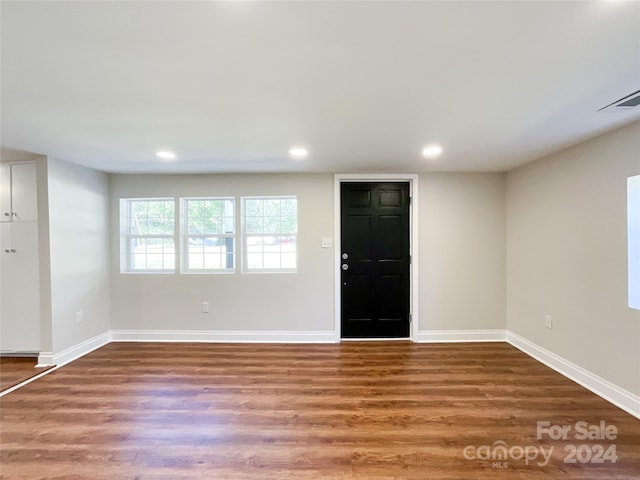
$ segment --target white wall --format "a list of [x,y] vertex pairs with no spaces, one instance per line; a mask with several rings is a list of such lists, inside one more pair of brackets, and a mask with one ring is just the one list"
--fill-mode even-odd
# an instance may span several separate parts
[[46,157],[41,157],[37,162],[37,182],[38,190],[37,194],[38,206],[39,263],[40,297],[40,351],[52,354],[53,350],[53,340],[51,304],[51,259],[49,226],[48,161]]
[[[110,327],[109,200],[109,175],[59,160],[48,158],[48,192],[50,263],[52,351],[54,355],[91,338],[108,331]],[[76,314],[82,310],[84,319],[82,323],[76,323]]]
[[[333,262],[332,249],[321,249],[321,238],[333,236],[333,176],[325,174],[292,175],[111,175],[112,243],[112,328],[116,330],[178,330],[266,332],[273,331],[296,332],[333,332]],[[239,197],[245,195],[298,195],[298,273],[218,274],[209,275],[195,274],[121,274],[119,267],[119,242],[118,199],[130,197],[234,196]],[[210,303],[209,314],[201,314],[201,304],[204,300]]]
[[[627,307],[627,252],[626,193],[627,177],[640,173],[640,122],[604,135],[509,172],[507,176],[507,328],[520,336],[635,394],[640,394],[640,312]],[[545,329],[544,314],[552,315],[553,329]]]
[[[321,174],[245,175],[111,175],[111,211],[112,329],[117,330],[174,330],[268,332],[277,331],[300,332],[334,332],[334,280],[333,249],[321,249],[321,238],[333,236],[333,175]],[[274,195],[298,195],[299,227],[299,268],[296,274],[173,275],[122,274],[119,270],[119,198],[148,197]],[[505,287],[504,174],[423,174],[419,180],[421,303],[419,325],[421,330],[505,329]],[[210,313],[204,315],[200,310],[202,301],[210,302]]]
[[438,173],[420,175],[419,180],[419,247],[420,331],[506,329],[505,309],[506,295],[505,274],[505,174],[483,174]]

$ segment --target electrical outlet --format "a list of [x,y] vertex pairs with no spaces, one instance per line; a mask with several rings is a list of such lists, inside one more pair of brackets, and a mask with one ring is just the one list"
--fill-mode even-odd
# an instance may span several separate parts
[[209,302],[202,302],[202,306],[201,309],[202,313],[209,313]]
[[76,323],[78,324],[82,323],[84,319],[83,318],[83,311],[77,311],[76,314]]
[[545,327],[548,329],[552,329],[552,317],[549,315],[545,315],[544,320]]

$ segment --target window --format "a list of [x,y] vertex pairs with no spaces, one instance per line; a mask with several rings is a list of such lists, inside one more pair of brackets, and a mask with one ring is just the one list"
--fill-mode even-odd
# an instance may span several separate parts
[[184,198],[182,202],[183,226],[182,230],[183,272],[222,272],[235,270],[235,198]]
[[175,272],[175,201],[170,198],[155,198],[153,199],[121,199],[121,236],[123,244],[121,250],[125,255],[120,269],[125,272]]
[[[178,199],[170,198],[130,198],[120,199],[121,273],[234,273],[238,270],[237,263],[241,258],[242,272],[295,272],[297,268],[297,196],[269,196],[265,197],[242,197],[239,205],[235,197],[187,197]],[[236,241],[236,232],[241,226],[242,240]],[[238,216],[241,210],[241,221]]]
[[297,266],[297,198],[293,196],[283,196],[279,197],[242,197],[243,213],[243,230],[244,270],[248,272],[255,271],[295,271]]

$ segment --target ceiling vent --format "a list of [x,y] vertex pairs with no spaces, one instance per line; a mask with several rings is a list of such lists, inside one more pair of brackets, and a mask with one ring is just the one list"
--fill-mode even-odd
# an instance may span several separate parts
[[640,90],[637,91],[618,100],[606,106],[599,109],[598,111],[603,112],[625,111],[640,106]]

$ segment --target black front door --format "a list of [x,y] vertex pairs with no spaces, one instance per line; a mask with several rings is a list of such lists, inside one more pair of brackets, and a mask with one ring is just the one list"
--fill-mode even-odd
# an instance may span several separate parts
[[341,334],[342,338],[406,338],[410,336],[409,304],[410,300],[409,211],[409,183],[341,183]]

